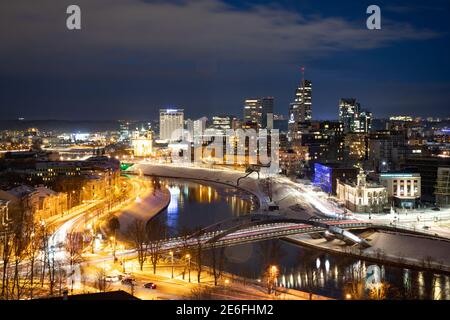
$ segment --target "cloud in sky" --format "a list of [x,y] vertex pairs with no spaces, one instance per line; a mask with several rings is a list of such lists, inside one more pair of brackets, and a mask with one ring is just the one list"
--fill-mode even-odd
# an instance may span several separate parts
[[409,24],[383,20],[383,30],[371,31],[365,28],[365,13],[361,11],[361,21],[348,21],[339,17],[309,17],[301,13],[288,11],[276,5],[255,5],[245,9],[238,9],[218,0],[172,1],[106,0],[77,0],[82,10],[82,30],[74,32],[65,29],[65,9],[70,1],[39,0],[39,6],[29,5],[29,1],[17,0],[1,6],[0,17],[6,27],[0,29],[3,49],[0,55],[3,61],[12,60],[2,68],[27,68],[28,73],[37,68],[40,72],[43,65],[67,61],[82,61],[86,67],[81,69],[59,68],[53,71],[88,72],[102,72],[102,61],[118,60],[128,65],[135,63],[153,63],[162,61],[210,58],[227,61],[286,62],[298,56],[307,59],[342,50],[352,50],[371,49],[406,40],[423,40],[438,36],[436,32],[429,30],[419,30]]
[[[445,38],[434,23],[427,23],[432,29],[417,26],[418,19],[407,19],[408,15],[396,15],[382,10],[382,31],[367,30],[365,7],[361,5],[341,16],[342,7],[330,0],[330,6],[337,6],[330,12],[324,4],[311,0],[309,4],[315,7],[309,11],[288,8],[280,3],[262,4],[231,5],[222,0],[40,0],[0,1],[0,118],[23,116],[30,118],[63,118],[90,117],[105,118],[157,116],[156,109],[167,104],[177,104],[185,107],[191,117],[228,112],[241,116],[243,99],[250,96],[275,95],[277,112],[286,113],[299,78],[298,66],[306,65],[307,75],[314,83],[314,118],[336,116],[337,101],[342,96],[352,95],[378,110],[377,115],[392,111],[392,107],[402,95],[392,88],[376,90],[386,80],[410,81],[419,78],[416,73],[410,77],[410,68],[426,60],[433,81],[447,81],[438,77],[446,73],[439,61],[446,61],[445,47],[438,58],[430,44],[444,42]],[[75,2],[82,9],[82,31],[70,31],[66,29],[66,7]],[[424,92],[413,104],[422,108],[428,98]],[[439,107],[443,109],[446,97],[438,93]],[[403,22],[393,19],[402,16]]]

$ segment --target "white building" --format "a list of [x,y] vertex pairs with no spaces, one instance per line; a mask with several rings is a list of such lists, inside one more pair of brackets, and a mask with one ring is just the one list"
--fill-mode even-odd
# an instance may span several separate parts
[[171,141],[176,141],[181,140],[183,136],[184,120],[184,109],[160,109],[160,140]]
[[185,125],[186,129],[184,133],[184,139],[182,140],[185,140],[189,142],[191,142],[193,141],[194,133],[194,121],[190,119],[188,119],[185,121]]
[[402,208],[407,208],[411,209],[416,207],[417,203],[421,196],[421,178],[420,174],[416,173],[392,172],[388,173],[380,173],[380,183],[386,187],[388,195],[394,206]]
[[153,150],[153,136],[151,131],[142,130],[140,131],[136,130],[133,134],[131,143],[133,148],[134,156],[139,157],[146,157],[151,155]]
[[209,118],[203,117],[194,121],[193,130],[193,138],[204,136],[203,135],[206,129],[206,126],[208,119]]
[[379,213],[383,211],[383,208],[388,204],[388,195],[385,187],[367,182],[365,173],[361,171],[358,175],[356,184],[337,180],[337,190],[336,190],[339,201],[343,202],[348,209],[354,212]]
[[437,205],[443,207],[449,207],[450,205],[450,168],[448,167],[439,167],[437,171],[437,181],[435,189],[436,201]]

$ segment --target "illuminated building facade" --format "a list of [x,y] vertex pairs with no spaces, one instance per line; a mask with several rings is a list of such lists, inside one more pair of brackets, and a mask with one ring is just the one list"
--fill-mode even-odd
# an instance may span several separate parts
[[344,125],[344,130],[347,134],[348,132],[363,133],[367,133],[371,130],[372,117],[373,117],[371,112],[366,110],[362,110],[360,104],[356,99],[352,98],[341,98],[339,104],[339,119]]
[[441,207],[449,207],[450,205],[450,167],[439,167],[437,171],[437,177],[435,190],[436,200],[436,204]]
[[273,126],[273,115],[274,97],[264,97],[262,98],[258,98],[246,99],[244,103],[244,110],[243,117],[244,125],[253,128],[258,129],[263,128],[267,128],[268,124]]
[[151,131],[149,130],[144,130],[142,131],[134,131],[131,143],[132,141],[133,152],[134,156],[139,157],[147,157],[151,155],[153,150],[153,136]]
[[420,174],[415,173],[395,172],[391,172],[389,173],[384,173],[380,174],[380,183],[387,188],[388,195],[394,206],[404,208],[411,209],[416,207],[421,196],[421,179]]
[[171,141],[176,141],[181,140],[183,135],[184,121],[184,109],[160,109],[160,140]]
[[300,86],[296,89],[294,101],[290,104],[289,108],[288,131],[288,138],[290,142],[299,141],[301,136],[301,132],[303,128],[307,127],[312,118],[312,82],[309,80],[302,79]]
[[385,187],[383,186],[367,182],[365,173],[361,170],[357,177],[356,184],[352,181],[341,181],[337,178],[337,187],[336,194],[340,202],[344,203],[345,207],[354,212],[377,213],[381,213],[388,202],[388,195]]
[[337,186],[337,181],[338,179],[343,181],[347,179],[356,179],[358,173],[358,169],[354,168],[346,168],[342,167],[340,163],[314,163],[314,175],[313,184],[321,188],[325,192],[331,194],[336,194]]

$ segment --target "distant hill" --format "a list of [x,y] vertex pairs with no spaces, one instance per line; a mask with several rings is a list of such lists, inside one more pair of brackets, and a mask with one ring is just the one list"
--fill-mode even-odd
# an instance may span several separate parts
[[0,130],[24,130],[28,128],[34,127],[44,131],[49,131],[82,132],[102,131],[106,131],[119,130],[119,122],[114,120],[96,121],[70,120],[0,120]]

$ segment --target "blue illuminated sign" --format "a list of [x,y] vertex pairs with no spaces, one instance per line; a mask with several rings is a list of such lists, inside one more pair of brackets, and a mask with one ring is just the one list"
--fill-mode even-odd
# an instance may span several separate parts
[[331,193],[332,191],[332,172],[331,168],[326,166],[319,163],[315,163],[314,166],[314,179],[313,184],[321,188],[324,192]]

